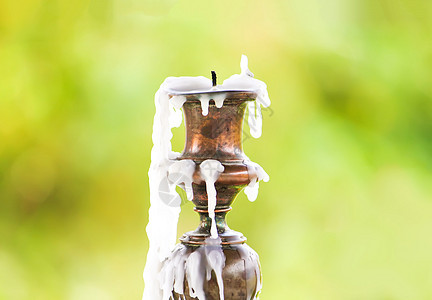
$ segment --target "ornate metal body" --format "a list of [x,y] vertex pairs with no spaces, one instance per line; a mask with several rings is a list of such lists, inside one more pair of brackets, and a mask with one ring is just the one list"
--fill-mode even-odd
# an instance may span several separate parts
[[[215,212],[218,233],[221,239],[223,251],[226,257],[225,266],[222,273],[225,300],[248,300],[255,299],[261,280],[261,274],[256,272],[259,267],[258,257],[252,249],[245,244],[246,238],[240,233],[230,229],[226,222],[225,217],[237,195],[252,179],[256,178],[256,174],[251,174],[244,162],[246,157],[242,149],[242,132],[243,122],[247,101],[255,101],[257,94],[250,92],[228,92],[222,108],[217,108],[213,100],[210,101],[208,116],[202,116],[201,104],[196,94],[186,95],[187,99],[183,106],[186,128],[186,139],[184,151],[179,159],[192,159],[196,164],[196,168],[193,178],[193,186],[195,210],[200,216],[200,224],[196,230],[186,233],[180,238],[182,245],[188,253],[195,251],[199,247],[206,247],[203,241],[210,236],[211,220],[208,214],[208,202],[205,182],[201,178],[199,170],[199,164],[206,159],[216,159],[226,168],[214,185],[217,191],[217,202]],[[204,288],[207,300],[219,300],[219,288],[213,273],[211,280],[205,283]],[[179,295],[173,292],[173,299],[194,299],[189,294],[188,282],[185,276],[185,295]]]

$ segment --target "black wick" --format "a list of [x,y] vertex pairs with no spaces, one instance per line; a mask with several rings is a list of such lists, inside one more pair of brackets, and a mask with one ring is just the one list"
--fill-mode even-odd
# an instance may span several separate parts
[[211,71],[212,79],[212,85],[213,87],[217,85],[217,78],[216,73],[215,71]]

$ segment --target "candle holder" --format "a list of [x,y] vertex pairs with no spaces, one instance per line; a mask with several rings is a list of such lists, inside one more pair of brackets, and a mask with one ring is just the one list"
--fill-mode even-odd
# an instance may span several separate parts
[[[184,261],[183,257],[189,256],[196,251],[206,253],[216,246],[207,243],[211,235],[211,224],[212,220],[209,216],[209,207],[206,183],[202,178],[199,165],[207,159],[217,160],[223,165],[224,169],[215,183],[217,194],[215,211],[215,218],[217,230],[220,239],[219,244],[225,256],[225,263],[222,271],[223,295],[226,300],[248,300],[257,299],[261,288],[261,274],[258,256],[255,251],[246,244],[246,238],[240,233],[229,228],[225,219],[226,214],[232,209],[231,205],[239,192],[253,180],[257,179],[257,174],[245,163],[248,159],[242,149],[242,138],[243,120],[248,101],[255,101],[257,96],[256,92],[242,91],[225,91],[223,106],[218,108],[213,100],[210,100],[208,114],[203,116],[200,98],[204,93],[181,95],[187,98],[183,105],[183,110],[185,118],[186,136],[185,147],[178,160],[188,159],[195,161],[195,170],[193,176],[193,196],[194,210],[200,215],[200,224],[196,230],[184,234],[180,239],[181,243],[175,249],[169,259],[173,261]],[[207,300],[216,300],[222,298],[220,281],[214,271],[211,275],[201,274],[205,279],[203,283],[203,291]],[[173,299],[199,299],[192,296],[196,292],[189,288],[190,275],[186,269],[184,274],[183,293],[176,293],[173,285],[172,295]],[[205,96],[210,97],[221,96],[221,92],[207,92]]]

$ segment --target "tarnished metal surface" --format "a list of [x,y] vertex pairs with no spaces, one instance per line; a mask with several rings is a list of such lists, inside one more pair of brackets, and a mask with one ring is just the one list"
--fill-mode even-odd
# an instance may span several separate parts
[[[257,280],[259,279],[256,275],[254,265],[260,263],[257,261],[251,262],[247,265],[242,257],[241,253],[247,253],[250,248],[243,244],[238,245],[224,246],[223,251],[226,257],[225,266],[223,270],[222,275],[224,286],[224,294],[225,300],[250,300],[247,296],[256,294]],[[219,287],[213,272],[210,281],[204,283],[204,288],[206,295],[206,300],[219,300]],[[189,286],[187,281],[185,278],[184,285],[184,292],[181,296],[178,294],[173,292],[173,298],[176,300],[183,300],[183,295],[187,300],[196,299],[190,296],[189,291]],[[196,250],[196,247],[183,245],[187,248],[187,255]]]

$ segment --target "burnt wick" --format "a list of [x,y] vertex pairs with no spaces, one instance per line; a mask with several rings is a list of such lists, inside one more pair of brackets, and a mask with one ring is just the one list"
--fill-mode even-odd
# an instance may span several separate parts
[[214,88],[217,84],[217,78],[216,73],[215,71],[211,71],[212,79],[212,85]]

